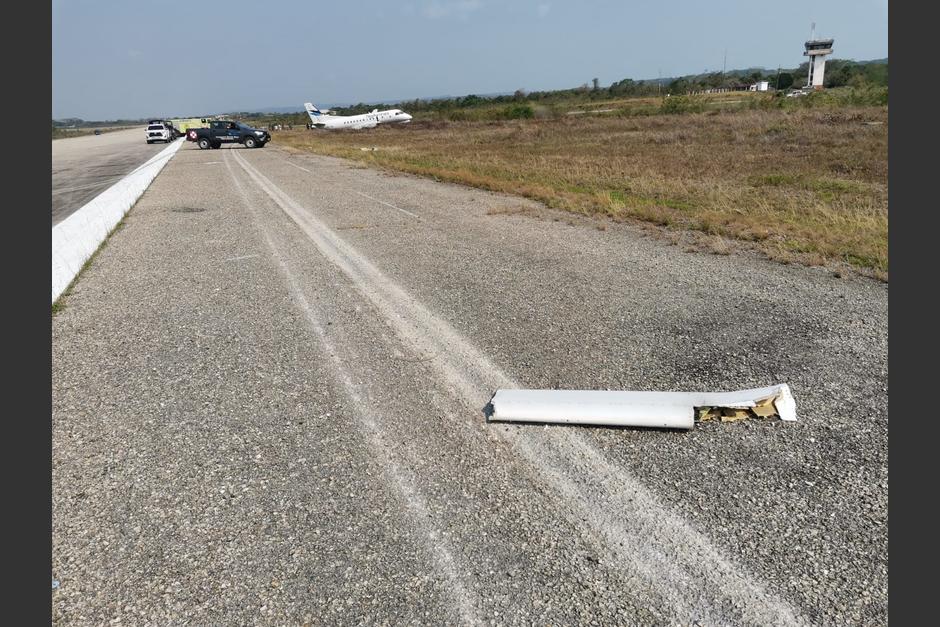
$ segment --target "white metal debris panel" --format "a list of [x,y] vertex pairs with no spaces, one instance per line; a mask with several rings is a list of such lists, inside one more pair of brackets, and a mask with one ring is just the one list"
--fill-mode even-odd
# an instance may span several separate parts
[[590,390],[498,390],[491,400],[492,411],[491,420],[496,421],[563,423],[690,429],[694,426],[695,407],[751,408],[771,398],[781,420],[796,420],[795,403],[787,384],[768,387],[729,392],[598,391]]

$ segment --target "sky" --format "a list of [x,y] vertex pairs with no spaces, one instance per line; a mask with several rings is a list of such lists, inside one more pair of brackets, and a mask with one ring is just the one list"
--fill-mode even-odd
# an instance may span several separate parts
[[564,1],[528,0],[295,1],[199,0],[52,0],[52,117],[104,120],[191,116],[289,106],[311,101],[319,105],[403,100],[424,97],[572,88],[598,77],[601,87],[625,78],[644,79],[722,70],[727,54],[727,69],[797,67],[803,60],[803,45],[815,21],[817,37],[835,38],[833,58],[864,60],[888,57],[888,0],[793,0],[770,2],[755,0]]

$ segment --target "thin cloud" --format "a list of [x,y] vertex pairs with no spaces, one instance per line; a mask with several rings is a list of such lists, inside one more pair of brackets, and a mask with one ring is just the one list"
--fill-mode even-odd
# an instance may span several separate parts
[[549,12],[551,8],[551,3],[540,3],[537,8],[538,18],[542,18],[546,17]]

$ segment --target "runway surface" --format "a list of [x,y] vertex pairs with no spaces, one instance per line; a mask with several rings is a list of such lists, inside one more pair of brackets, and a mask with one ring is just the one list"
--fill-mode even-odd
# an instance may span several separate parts
[[[168,164],[78,282],[53,321],[53,601],[56,624],[349,624],[887,624],[887,286],[867,279],[836,277],[823,269],[779,265],[748,254],[723,256],[685,252],[626,224],[603,224],[546,209],[526,200],[372,170],[337,159],[289,153],[275,146],[198,151],[190,143]],[[799,422],[764,420],[700,424],[690,432],[487,423],[482,411],[496,388],[731,390],[786,382],[793,388]]]
[[70,138],[52,140],[52,226],[58,223],[166,147],[164,143],[146,144],[144,125],[138,128]]

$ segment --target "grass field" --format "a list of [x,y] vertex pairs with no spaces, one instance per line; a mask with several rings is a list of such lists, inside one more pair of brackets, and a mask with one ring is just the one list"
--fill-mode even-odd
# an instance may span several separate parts
[[348,158],[368,164],[529,197],[564,210],[618,220],[636,220],[659,225],[672,232],[692,232],[699,243],[713,242],[715,252],[727,252],[727,241],[737,241],[778,260],[817,264],[842,261],[886,281],[888,274],[887,106],[728,111],[713,107],[702,113],[675,115],[622,115],[607,113],[501,121],[471,121],[417,120],[409,125],[357,131],[289,131],[276,133],[274,142],[297,149]]

